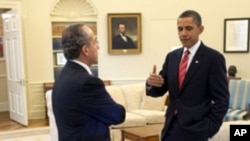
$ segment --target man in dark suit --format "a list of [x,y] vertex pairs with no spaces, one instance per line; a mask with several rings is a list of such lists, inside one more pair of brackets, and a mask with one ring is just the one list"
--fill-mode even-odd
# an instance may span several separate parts
[[106,90],[103,81],[92,75],[90,68],[92,64],[96,64],[99,46],[92,30],[88,26],[81,24],[75,24],[77,25],[72,25],[65,29],[62,36],[62,43],[64,52],[67,62],[58,78],[55,81],[52,93],[52,105],[58,130],[59,137],[59,141],[110,141],[110,137],[109,126],[112,124],[117,124],[123,122],[125,118],[125,108],[114,101]]
[[119,34],[114,37],[112,41],[112,49],[135,49],[136,47],[136,46],[134,42],[130,37],[126,35],[126,25],[124,23],[120,23],[119,22],[118,27]]
[[[166,121],[162,132],[161,141],[208,141],[208,138],[212,137],[219,129],[223,121],[223,119],[228,109],[229,97],[225,60],[222,54],[204,44],[199,38],[199,36],[203,31],[202,21],[200,15],[195,11],[191,10],[187,10],[180,15],[177,22],[179,38],[184,48],[177,49],[169,53],[168,54],[161,70],[159,74],[156,74],[156,66],[154,66],[153,71],[148,78],[146,83],[147,87],[147,95],[155,97],[161,96],[168,90],[170,101],[166,114]],[[185,69],[183,69],[181,60],[184,60],[185,56],[188,58],[185,65]],[[181,78],[183,70],[185,75],[182,82]],[[186,49],[188,53],[185,55]]]

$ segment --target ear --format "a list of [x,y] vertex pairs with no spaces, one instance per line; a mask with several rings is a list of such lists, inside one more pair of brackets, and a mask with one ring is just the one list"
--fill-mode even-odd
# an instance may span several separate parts
[[204,26],[202,25],[198,27],[200,31],[200,35],[203,31],[204,29]]
[[81,52],[82,50],[83,55],[87,56],[88,54],[88,47],[85,45],[83,46]]

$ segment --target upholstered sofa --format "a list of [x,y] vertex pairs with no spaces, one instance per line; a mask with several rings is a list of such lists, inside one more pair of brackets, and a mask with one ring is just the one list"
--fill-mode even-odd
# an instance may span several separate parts
[[[164,123],[165,119],[165,111],[167,107],[165,105],[166,99],[168,95],[166,93],[164,96],[157,98],[146,96],[145,91],[145,86],[144,82],[139,84],[116,85],[112,85],[106,86],[107,91],[108,91],[113,99],[118,103],[124,106],[126,110],[126,118],[124,122],[120,124],[116,125],[112,125],[110,128],[111,140],[114,141],[120,141],[121,139],[121,129],[124,128],[143,126],[147,125],[148,124],[159,124]],[[46,92],[46,97],[47,109],[49,120],[51,135],[51,140],[53,141],[57,141],[58,139],[57,130],[53,113],[51,101],[51,90],[50,90]]]
[[165,119],[165,112],[166,108],[165,104],[168,94],[165,94],[165,95],[161,97],[155,98],[148,96],[146,96],[145,89],[145,84],[143,83],[141,84],[131,84],[123,85],[117,86],[119,85],[114,85],[106,86],[107,91],[108,91],[113,99],[118,103],[124,106],[126,110],[126,118],[124,122],[120,124],[116,125],[113,125],[110,127],[111,131],[111,137],[113,141],[120,141],[121,139],[121,131],[119,131],[123,128],[135,127],[140,126],[144,126],[148,124],[159,124],[164,123]]
[[47,91],[45,95],[46,96],[46,100],[47,114],[49,119],[49,123],[50,131],[51,141],[58,141],[58,133],[56,124],[54,115],[52,107],[52,91],[51,89]]
[[239,120],[243,120],[244,115],[246,115],[248,110],[250,110],[250,80],[235,80],[231,79],[229,82],[229,86],[230,98],[228,111],[224,119],[224,121],[230,121]]

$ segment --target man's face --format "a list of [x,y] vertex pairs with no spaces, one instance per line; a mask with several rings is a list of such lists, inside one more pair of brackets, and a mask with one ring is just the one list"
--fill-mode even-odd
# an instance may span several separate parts
[[184,18],[179,18],[177,23],[178,27],[178,32],[179,38],[183,46],[189,48],[193,46],[199,39],[199,36],[202,32],[204,28],[202,27],[204,26],[199,26],[194,22],[192,17],[188,17]]
[[87,49],[87,53],[88,65],[97,64],[98,62],[98,55],[99,45],[97,39],[94,35],[93,31],[89,28],[87,27],[86,26],[84,30],[87,32],[88,36],[89,34],[89,45],[85,48]]
[[90,53],[89,57],[92,64],[97,64],[98,62],[98,55],[99,45],[96,37],[93,36],[90,41],[89,50],[89,55]]
[[119,24],[119,28],[118,29],[120,33],[125,34],[126,30],[126,26],[123,24]]

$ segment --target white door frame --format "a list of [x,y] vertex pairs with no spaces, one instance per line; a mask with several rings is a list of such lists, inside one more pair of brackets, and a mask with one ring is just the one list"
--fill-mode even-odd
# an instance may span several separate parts
[[[22,17],[25,17],[22,15],[26,15],[24,13],[26,12],[21,12],[25,10],[25,8],[26,7],[22,6],[22,2],[24,6],[25,4],[23,0],[15,0],[11,1],[7,0],[4,1],[0,1],[0,9],[15,9],[17,10],[19,14],[20,21],[22,24]],[[25,119],[24,121],[26,122],[21,123],[24,125],[28,125],[28,119],[27,104],[27,99],[25,99],[25,103],[24,103],[23,107],[25,107]],[[11,104],[9,101],[8,105],[5,106],[10,108],[11,106]],[[25,83],[25,78],[21,80],[23,82],[21,83]],[[25,90],[25,95],[27,95],[26,88]],[[7,63],[6,61],[6,65],[7,67]],[[9,98],[8,96],[9,100],[10,101],[10,97]],[[9,93],[9,90],[8,91]]]

